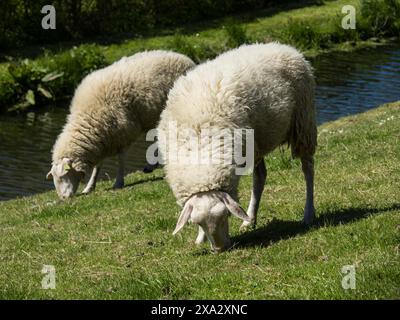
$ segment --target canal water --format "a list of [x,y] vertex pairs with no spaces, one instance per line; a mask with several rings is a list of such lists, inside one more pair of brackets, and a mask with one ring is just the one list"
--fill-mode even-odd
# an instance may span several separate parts
[[[317,82],[316,99],[318,120],[319,124],[337,119],[343,116],[359,113],[375,107],[384,103],[400,100],[400,44],[372,49],[367,49],[353,53],[337,53],[319,56],[312,61]],[[67,108],[60,108],[56,107],[37,114],[31,113],[18,116],[0,116],[0,201],[42,192],[53,188],[52,182],[45,180],[45,176],[50,167],[51,159],[51,148],[65,121]],[[144,142],[144,137],[130,148],[127,159],[127,172],[141,170],[145,163],[145,150],[149,144]],[[114,180],[116,171],[116,159],[112,158],[105,161],[100,178]]]

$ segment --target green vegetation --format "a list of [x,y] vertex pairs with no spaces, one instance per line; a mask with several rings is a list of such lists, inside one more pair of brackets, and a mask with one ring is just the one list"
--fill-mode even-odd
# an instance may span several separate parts
[[246,33],[246,31],[244,27],[232,19],[227,19],[224,25],[227,41],[227,46],[232,48],[237,47],[243,44],[250,42],[250,41]]
[[382,0],[378,1],[374,0],[364,0],[363,6],[361,8],[361,21],[359,21],[360,25],[360,33],[361,37],[366,38],[370,37],[399,36],[400,34],[400,1],[396,0]]
[[[400,37],[400,0],[381,0],[377,1],[365,0],[338,0],[336,1],[327,1],[322,4],[293,9],[278,6],[273,9],[266,9],[257,16],[247,15],[240,19],[232,17],[210,22],[208,26],[200,25],[188,28],[184,33],[182,28],[173,31],[173,35],[166,35],[150,37],[139,37],[116,44],[106,45],[82,45],[68,52],[56,53],[47,52],[45,55],[34,60],[13,61],[0,65],[0,111],[19,110],[35,105],[34,111],[50,99],[59,99],[71,94],[79,81],[87,72],[113,62],[125,55],[130,55],[143,50],[158,49],[170,49],[186,54],[198,62],[215,57],[220,53],[244,43],[263,42],[275,40],[294,45],[304,51],[307,56],[315,55],[324,51],[354,49],[366,45],[376,44],[376,41],[383,42],[390,37]],[[342,14],[340,9],[345,5],[355,5],[357,14],[357,28],[353,30],[346,30],[341,27]],[[79,49],[86,56],[80,70],[78,61],[71,54]],[[44,85],[40,80],[47,74],[61,75],[49,84]],[[70,60],[74,70],[68,71]],[[32,100],[32,94],[40,98]],[[38,86],[45,87],[45,92]],[[38,77],[37,70],[41,70]],[[69,72],[74,75],[69,77]]]
[[[186,25],[191,23],[224,16],[229,14],[252,10],[258,10],[278,3],[281,1],[273,0],[180,0],[54,0],[50,2],[57,11],[57,28],[50,32],[42,29],[40,22],[44,16],[41,12],[42,7],[50,3],[46,0],[27,1],[23,0],[2,0],[2,11],[0,23],[0,48],[14,48],[18,46],[36,43],[49,43],[64,40],[74,40],[85,39],[101,34],[103,38],[119,36],[123,34],[130,35],[157,33],[162,29]],[[319,2],[321,0],[302,0],[300,5]],[[300,2],[291,0],[286,2]]]
[[273,38],[293,45],[304,50],[317,51],[321,49],[328,49],[344,43],[350,43],[353,47],[358,42],[367,40],[371,38],[400,37],[400,1],[396,0],[364,0],[360,2],[347,3],[355,6],[357,14],[356,18],[356,29],[342,29],[341,22],[343,15],[338,11],[330,17],[321,15],[318,24],[318,20],[299,18],[289,18],[285,27],[273,34]]
[[[161,169],[149,175],[138,173],[127,176],[127,188],[117,191],[110,190],[111,182],[100,183],[97,192],[88,196],[80,196],[68,202],[57,202],[55,191],[0,203],[0,230],[1,234],[0,255],[0,299],[48,298],[151,299],[287,299],[292,298],[315,299],[400,299],[399,283],[400,277],[400,205],[399,201],[400,169],[399,129],[400,125],[400,101],[365,113],[322,125],[319,129],[319,146],[316,156],[316,198],[317,220],[310,229],[301,224],[305,193],[304,181],[298,161],[289,160],[289,151],[277,151],[268,157],[268,178],[260,209],[257,230],[239,234],[240,221],[230,217],[232,239],[236,244],[232,250],[218,255],[210,254],[208,244],[197,248],[193,243],[198,229],[189,226],[176,237],[171,236],[179,212],[173,196],[162,176]],[[54,265],[56,272],[56,290],[41,290],[42,265]],[[341,286],[342,276],[341,270],[343,265],[354,265],[356,269],[356,290],[344,290]],[[240,199],[244,206],[250,201],[251,177],[245,176],[240,183]]]
[[[0,78],[0,87],[4,88],[0,92],[0,101],[5,105],[9,105],[14,101],[14,105],[8,109],[8,111],[23,110],[31,106],[48,104],[51,100],[63,98],[66,93],[70,93],[71,88],[75,88],[84,76],[97,69],[106,66],[106,60],[99,47],[92,45],[83,45],[72,49],[57,55],[52,55],[46,54],[42,58],[35,60],[30,60],[26,59],[10,63],[8,67],[8,73],[4,78]],[[15,102],[16,96],[20,98]]]

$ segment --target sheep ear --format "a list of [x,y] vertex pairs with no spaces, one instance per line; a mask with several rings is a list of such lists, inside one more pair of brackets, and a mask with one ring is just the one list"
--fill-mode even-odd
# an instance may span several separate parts
[[85,171],[80,164],[74,163],[71,161],[70,165],[72,169],[73,169],[80,174],[81,174],[82,178],[85,176]]
[[47,181],[48,180],[52,180],[53,178],[52,172],[50,171],[49,171],[46,176]]
[[175,230],[173,231],[173,235],[177,234],[185,225],[189,220],[190,218],[190,216],[193,210],[193,205],[188,202],[190,201],[187,201],[181,213],[176,226]]
[[245,212],[235,200],[227,193],[223,192],[222,195],[222,200],[229,211],[235,216],[239,218],[244,221],[250,222],[251,221],[250,219]]
[[62,176],[68,173],[72,168],[72,163],[73,163],[71,159],[67,158],[63,158],[61,162],[61,165],[59,175]]

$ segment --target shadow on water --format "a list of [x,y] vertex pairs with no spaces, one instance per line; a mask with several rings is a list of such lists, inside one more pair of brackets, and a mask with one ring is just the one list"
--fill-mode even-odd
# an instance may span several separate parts
[[351,223],[366,218],[373,215],[384,213],[400,209],[400,203],[394,203],[393,205],[382,208],[358,207],[343,208],[338,210],[322,212],[316,219],[312,226],[308,227],[301,221],[291,221],[275,219],[266,225],[259,228],[234,237],[232,237],[232,242],[235,243],[234,248],[256,247],[260,246],[265,247],[269,246],[281,240],[287,239],[304,234],[309,230],[319,228],[325,226],[336,226]]

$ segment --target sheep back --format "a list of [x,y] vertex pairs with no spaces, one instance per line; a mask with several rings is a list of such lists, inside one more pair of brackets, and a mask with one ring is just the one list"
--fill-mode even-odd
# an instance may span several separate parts
[[53,149],[53,162],[65,157],[74,159],[83,166],[93,165],[102,159],[122,151],[142,132],[155,127],[161,112],[164,107],[168,92],[177,78],[195,65],[187,56],[172,52],[156,50],[136,54],[130,57],[125,57],[109,66],[94,72],[85,77],[75,91],[66,125],[57,140]]
[[[169,122],[175,121],[180,132],[186,127],[199,131],[205,127],[211,127],[224,129],[247,128],[254,129],[255,146],[255,162],[259,161],[262,157],[284,143],[290,143],[294,156],[298,156],[303,152],[314,152],[316,143],[315,109],[313,99],[315,85],[310,65],[297,50],[289,46],[276,43],[265,44],[245,45],[225,53],[213,60],[196,67],[178,80],[168,95],[167,106],[161,115],[159,130],[166,130]],[[213,190],[229,191],[234,197],[237,188],[238,178],[232,171],[236,164],[228,165],[184,165],[168,162],[167,148],[159,143],[160,152],[166,164],[165,168],[167,179],[180,204],[184,203],[189,196],[195,193]],[[179,147],[185,149],[185,140],[181,140]],[[204,142],[203,148],[208,143]]]

